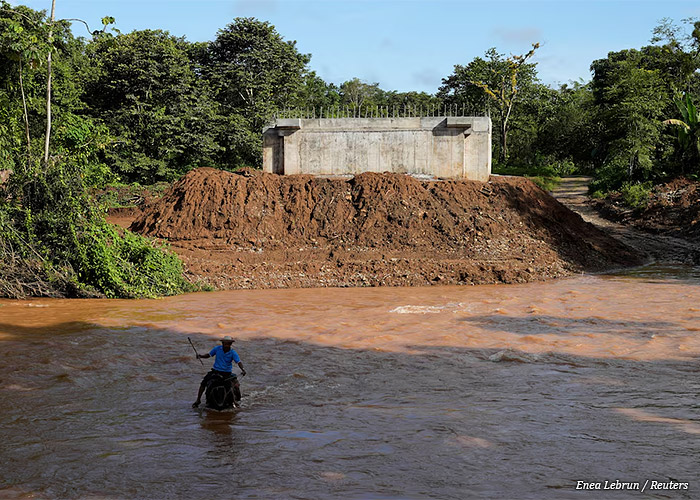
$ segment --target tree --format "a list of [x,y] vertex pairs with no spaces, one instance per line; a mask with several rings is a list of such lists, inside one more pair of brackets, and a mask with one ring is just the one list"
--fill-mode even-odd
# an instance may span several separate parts
[[450,105],[455,104],[484,112],[488,102],[488,97],[484,90],[472,82],[476,80],[484,80],[492,76],[492,71],[490,69],[496,59],[500,59],[502,56],[496,53],[495,48],[491,48],[485,54],[488,60],[478,57],[474,58],[467,66],[455,65],[453,73],[449,76],[442,79],[442,85],[438,91],[437,96]]
[[[53,43],[54,39],[55,19],[55,12],[56,0],[52,0],[50,17],[47,22],[48,30],[48,39],[49,49],[47,55],[46,100],[46,127],[44,149],[44,164],[47,166],[49,159],[52,125],[52,91],[53,69],[53,62],[52,55],[54,51]],[[100,33],[104,33],[108,25],[115,22],[114,17],[102,17],[103,29],[100,31],[91,32],[88,25],[85,21],[78,19],[70,19],[73,21],[78,21],[83,22],[93,36],[99,36]],[[64,28],[67,20],[60,20],[64,23]]]
[[561,102],[559,92],[543,84],[533,83],[526,91],[520,94],[517,113],[512,113],[508,122],[508,144],[509,165],[522,168],[541,167],[543,163],[547,164],[568,158],[562,158],[557,155],[557,150],[548,140],[547,133],[558,116],[556,112]]
[[303,83],[303,79],[310,56],[298,52],[295,41],[285,41],[270,23],[251,18],[236,18],[234,22],[218,32],[216,39],[209,45],[208,64],[205,75],[215,89],[217,100],[222,104],[225,112],[239,112],[251,121],[251,125],[260,130],[274,111],[288,106],[293,102]]
[[404,110],[413,110],[413,112],[420,114],[438,114],[444,111],[442,107],[442,101],[433,95],[423,92],[410,91],[406,92],[389,91],[382,94],[380,101],[380,105],[385,106],[391,110],[397,110],[397,112],[404,112]]
[[598,156],[601,176],[607,179],[605,188],[618,188],[625,182],[640,182],[662,174],[660,169],[653,168],[663,162],[664,155],[668,153],[669,147],[665,147],[662,135],[662,118],[669,115],[673,92],[660,69],[649,69],[649,64],[645,57],[649,53],[632,49],[609,53],[607,58],[594,61],[591,67],[593,72],[592,89],[596,111],[596,118],[601,124],[601,150]]
[[106,153],[108,161],[118,173],[128,180],[150,183],[160,180],[170,180],[196,166],[212,166],[220,149],[216,141],[217,129],[211,125],[218,123],[218,107],[194,72],[188,56],[188,43],[161,30],[144,30],[114,37],[99,37],[89,44],[87,52],[91,65],[86,76],[84,99],[93,117],[104,121],[116,139]]
[[[22,6],[12,9],[0,0],[0,67],[9,71],[0,72],[0,116],[9,120],[0,123],[2,147],[6,143],[4,135],[10,135],[9,146],[16,146],[18,114],[16,104],[21,96],[29,152],[26,164],[10,154],[9,161],[15,172],[0,187],[0,294],[16,297],[49,295],[142,297],[177,293],[194,289],[183,279],[181,263],[176,256],[146,239],[128,232],[118,231],[104,220],[104,213],[91,198],[88,187],[100,165],[93,164],[106,130],[93,119],[80,115],[84,104],[80,101],[82,79],[75,75],[83,60],[83,42],[72,37],[66,21],[45,20],[45,15]],[[28,141],[32,133],[39,134],[46,129],[43,151]],[[47,60],[47,72],[24,71]]]
[[677,137],[681,150],[680,154],[683,167],[688,163],[692,169],[700,169],[700,122],[696,108],[689,95],[685,94],[682,100],[676,100],[675,103],[683,119],[667,119],[663,123],[667,125],[672,125],[676,127],[677,131]]
[[228,123],[244,129],[235,131],[220,130],[219,136],[223,150],[219,157],[222,166],[231,168],[243,165],[260,165],[262,156],[261,130],[279,110],[297,103],[304,81],[310,56],[298,52],[295,41],[285,41],[270,23],[251,18],[236,18],[231,24],[219,31],[215,40],[210,43],[205,54],[200,53],[198,59],[203,76],[221,109],[220,113]]
[[292,108],[315,110],[319,113],[323,110],[326,114],[329,109],[339,107],[341,100],[340,89],[332,83],[327,83],[313,71],[305,72],[302,86],[300,87],[295,101],[291,103]]
[[[683,20],[689,27],[675,25],[671,19],[664,17],[653,30],[652,46],[643,47],[642,51],[651,52],[651,57],[647,57],[648,66],[661,70],[669,79],[673,86],[681,92],[697,91],[700,80],[700,75],[697,71],[700,66],[700,21],[689,19]],[[665,42],[661,45],[656,45],[660,42]]]
[[[1,160],[5,168],[15,165],[17,137],[16,117],[18,114],[16,105],[21,102],[21,119],[23,123],[26,151],[24,164],[28,163],[32,154],[31,139],[31,130],[28,101],[28,86],[33,87],[32,82],[26,83],[27,72],[37,69],[50,50],[47,41],[46,25],[42,14],[22,6],[13,8],[3,0],[0,4],[0,69],[1,95],[4,102],[3,111],[5,115],[4,126],[0,128],[0,143],[7,149]],[[14,150],[15,156],[11,155]]]
[[551,164],[564,165],[570,161],[580,170],[591,172],[595,164],[595,156],[600,148],[601,125],[596,119],[594,103],[590,83],[575,82],[571,84],[563,84],[557,89],[544,88],[532,103],[524,102],[513,128],[519,129],[521,121],[527,121],[534,136],[532,147],[535,155],[539,155]]
[[[51,95],[52,85],[52,48],[49,49],[47,56],[47,71],[46,94],[46,128],[44,150],[44,163],[48,165],[49,155],[50,139],[52,123]],[[53,26],[55,19],[55,10],[56,0],[52,0],[51,12],[49,22],[48,41],[50,47],[53,42]]]
[[[75,112],[83,107],[80,101],[80,80],[77,76],[78,68],[83,62],[84,43],[72,36],[68,20],[47,19],[44,12],[38,12],[23,6],[12,8],[4,1],[0,1],[0,66],[5,70],[6,80],[0,79],[0,94],[8,104],[2,112],[6,118],[7,127],[0,127],[0,131],[11,135],[15,127],[17,112],[13,111],[13,103],[21,99],[26,151],[22,160],[18,160],[15,147],[8,148],[14,159],[4,154],[2,159],[15,165],[21,163],[28,169],[34,158],[42,158],[44,167],[48,164],[52,132],[55,122],[64,133],[70,124],[75,122]],[[43,130],[44,144],[43,149],[33,148],[32,136],[40,136]],[[114,19],[105,17],[102,33]],[[36,70],[42,67],[46,61],[46,70],[43,74]],[[65,144],[60,144],[61,153],[65,153]],[[0,142],[5,142],[1,136]]]
[[523,55],[514,55],[508,58],[496,52],[495,48],[490,49],[485,53],[486,59],[477,58],[466,66],[456,65],[452,75],[443,80],[443,84],[439,90],[438,97],[443,97],[447,103],[465,104],[472,106],[479,106],[489,101],[494,104],[497,112],[497,124],[499,128],[499,161],[505,163],[508,158],[508,133],[510,129],[510,120],[516,103],[525,88],[536,82],[535,64],[526,63],[540,46],[536,42],[530,51]]
[[519,75],[526,63],[534,54],[539,45],[535,43],[530,51],[523,55],[512,56],[506,59],[503,64],[492,66],[493,78],[481,80],[473,80],[471,83],[484,90],[489,97],[495,102],[499,117],[501,147],[500,152],[501,160],[504,164],[508,158],[508,149],[507,136],[509,129],[509,121],[520,89],[519,82]]
[[359,113],[363,107],[377,106],[381,100],[382,95],[382,91],[379,87],[379,83],[367,83],[362,81],[358,78],[354,78],[341,84],[339,90],[342,104],[346,105],[354,112]]

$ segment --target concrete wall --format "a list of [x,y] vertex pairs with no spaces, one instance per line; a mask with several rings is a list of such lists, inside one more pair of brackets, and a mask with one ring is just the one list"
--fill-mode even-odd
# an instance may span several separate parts
[[309,119],[279,119],[263,131],[263,171],[285,174],[345,175],[369,171],[420,174],[443,178],[487,181],[491,171],[491,122],[489,117],[414,117],[410,118],[331,118]]

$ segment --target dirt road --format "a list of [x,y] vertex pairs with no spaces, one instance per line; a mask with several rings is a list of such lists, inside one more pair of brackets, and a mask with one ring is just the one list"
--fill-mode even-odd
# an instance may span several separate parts
[[572,210],[580,214],[584,220],[596,226],[618,240],[642,252],[648,256],[648,262],[690,264],[700,261],[700,251],[694,243],[667,235],[652,233],[640,230],[632,226],[615,222],[602,217],[591,204],[588,195],[588,185],[591,181],[591,177],[565,177],[552,194],[555,198]]

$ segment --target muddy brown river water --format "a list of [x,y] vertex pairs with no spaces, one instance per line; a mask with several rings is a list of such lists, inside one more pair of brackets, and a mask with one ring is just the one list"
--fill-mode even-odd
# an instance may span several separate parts
[[[235,291],[196,294],[146,301],[70,300],[0,301],[0,498],[92,499],[251,498],[443,499],[486,498],[700,498],[700,269],[651,268],[613,276],[584,276],[552,282],[505,286]],[[242,379],[244,398],[241,410],[224,412],[190,409],[200,379],[208,369],[195,360],[187,336],[204,352],[223,334],[232,334],[249,375]],[[578,481],[606,486],[633,483],[624,490],[577,490]]]

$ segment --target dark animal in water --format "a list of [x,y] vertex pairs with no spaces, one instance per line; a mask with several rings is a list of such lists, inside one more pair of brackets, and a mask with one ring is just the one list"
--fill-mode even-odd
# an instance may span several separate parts
[[241,399],[240,389],[236,387],[233,383],[236,377],[234,376],[226,376],[217,374],[208,381],[205,392],[206,398],[206,407],[217,410],[221,410],[231,408]]

